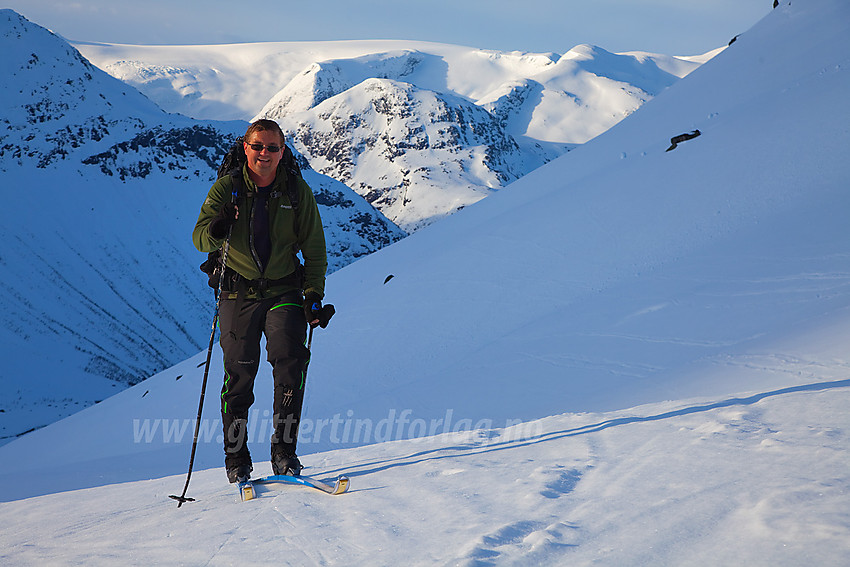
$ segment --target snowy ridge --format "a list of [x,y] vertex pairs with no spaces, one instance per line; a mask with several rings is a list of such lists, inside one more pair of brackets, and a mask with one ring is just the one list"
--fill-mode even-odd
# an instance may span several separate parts
[[[204,352],[81,412],[0,448],[0,519],[5,520],[0,557],[11,563],[163,563],[180,551],[188,563],[218,565],[238,563],[469,565],[846,565],[850,559],[850,475],[847,468],[850,388],[850,251],[847,236],[850,124],[850,7],[842,0],[796,0],[783,3],[724,52],[653,99],[602,136],[549,163],[490,197],[334,273],[327,284],[338,314],[314,339],[300,452],[308,473],[326,479],[342,473],[352,478],[351,493],[333,498],[289,489],[242,504],[223,476],[216,403],[206,404],[197,467],[189,495],[199,500],[178,510],[168,496],[182,487]],[[266,365],[256,383],[258,400],[248,428],[256,474],[267,474],[270,374]],[[667,153],[671,137],[696,129],[703,133]],[[222,376],[220,354],[215,354],[212,376]]]
[[[315,169],[349,185],[405,230],[414,231],[474,202],[607,129],[700,64],[701,58],[681,58],[643,53],[615,55],[595,46],[578,46],[565,55],[486,51],[466,47],[418,42],[375,42],[276,43],[228,46],[159,47],[76,44],[105,70],[140,89],[167,109],[198,117],[244,116],[276,119]],[[163,63],[181,61],[178,69]],[[241,95],[245,85],[251,85],[250,93]],[[257,103],[263,91],[267,99]],[[231,111],[221,109],[230,103]]]
[[[220,162],[235,137],[245,132],[246,122],[202,122],[164,112],[139,92],[94,67],[62,39],[7,9],[0,11],[0,44],[5,81],[0,88],[0,172],[3,176],[5,204],[15,213],[5,218],[0,233],[8,245],[0,256],[5,293],[0,300],[0,342],[5,363],[0,373],[7,392],[0,406],[0,443],[79,410],[180,361],[201,347],[211,319],[211,292],[197,266],[206,258],[191,245],[191,229]],[[405,235],[346,186],[316,172],[302,159],[304,175],[316,193],[328,237],[330,266],[333,271]]]
[[264,106],[258,114],[274,119],[279,119],[296,112],[309,110],[327,99],[340,94],[370,78],[380,78],[400,81],[411,76],[425,61],[426,54],[409,50],[403,50],[349,59],[334,60],[314,63],[293,79]]
[[[572,56],[547,53],[502,52],[429,42],[375,40],[371,41],[279,42],[222,45],[160,46],[105,44],[78,42],[72,44],[98,67],[134,86],[166,110],[198,118],[250,119],[281,92],[292,92],[308,83],[298,77],[311,78],[324,69],[346,74],[350,86],[368,78],[406,78],[420,88],[453,93],[473,101],[483,100],[506,83],[549,75],[563,57],[565,64]],[[670,76],[681,78],[715,55],[718,50],[702,56],[680,57],[642,52],[611,54],[598,46],[579,46],[611,57],[632,68],[634,75],[642,75],[646,86],[671,81]],[[574,72],[580,64],[560,67]],[[587,74],[584,79],[595,80]]]

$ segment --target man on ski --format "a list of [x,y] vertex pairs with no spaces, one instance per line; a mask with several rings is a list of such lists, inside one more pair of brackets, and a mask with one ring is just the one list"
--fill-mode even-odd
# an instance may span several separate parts
[[[260,338],[265,333],[267,357],[273,368],[274,390],[274,429],[271,441],[271,462],[275,474],[299,475],[302,466],[296,454],[297,432],[303,402],[305,372],[310,354],[305,345],[307,325],[316,326],[320,318],[327,265],[325,238],[319,212],[311,189],[300,176],[287,175],[283,164],[284,136],[278,124],[270,120],[258,120],[248,127],[243,144],[247,159],[240,172],[221,177],[210,189],[193,232],[193,242],[200,252],[213,252],[230,240],[223,277],[219,319],[225,374],[221,397],[221,411],[224,434],[225,466],[230,483],[247,479],[253,469],[247,443],[247,424],[249,410],[254,400],[253,387],[260,361]],[[289,198],[287,183],[293,184],[296,192]],[[302,267],[296,255],[300,249],[304,262]]]

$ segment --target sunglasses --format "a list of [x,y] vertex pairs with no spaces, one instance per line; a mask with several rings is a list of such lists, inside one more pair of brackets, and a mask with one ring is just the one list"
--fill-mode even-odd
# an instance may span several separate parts
[[277,145],[265,145],[261,143],[252,143],[247,145],[253,150],[257,152],[261,152],[265,148],[271,153],[276,153],[281,151],[281,147]]

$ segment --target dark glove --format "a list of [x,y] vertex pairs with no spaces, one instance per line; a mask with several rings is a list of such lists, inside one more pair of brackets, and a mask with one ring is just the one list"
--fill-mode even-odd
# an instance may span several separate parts
[[303,306],[304,311],[307,322],[312,327],[317,326],[320,322],[320,318],[322,307],[321,297],[314,292],[308,292],[305,296]]
[[229,201],[222,206],[218,214],[214,217],[209,226],[209,233],[212,238],[218,240],[224,239],[227,235],[230,228],[235,222],[238,217],[238,208],[234,203]]
[[328,325],[331,318],[335,313],[335,307],[331,304],[327,304],[322,307],[320,312],[319,321],[319,326],[324,329]]

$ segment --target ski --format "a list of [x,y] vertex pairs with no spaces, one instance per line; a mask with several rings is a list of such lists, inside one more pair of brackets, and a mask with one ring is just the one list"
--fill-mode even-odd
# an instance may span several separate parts
[[309,476],[272,475],[252,481],[257,484],[270,484],[277,483],[301,485],[320,490],[328,494],[337,495],[347,492],[350,484],[350,479],[346,476],[339,476],[336,480],[333,485]]
[[254,479],[247,479],[237,482],[237,487],[241,501],[248,501],[257,498],[258,494],[255,485],[266,485],[279,484],[300,485],[319,490],[328,494],[335,495],[342,494],[348,491],[350,484],[350,479],[346,476],[339,476],[332,485],[318,479],[307,476],[275,475],[270,476]]

